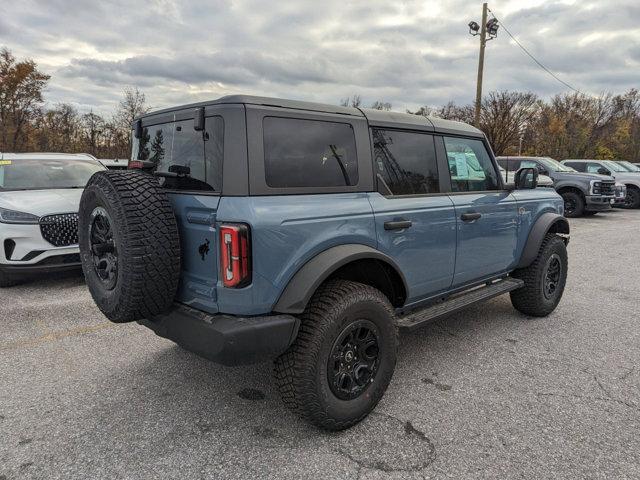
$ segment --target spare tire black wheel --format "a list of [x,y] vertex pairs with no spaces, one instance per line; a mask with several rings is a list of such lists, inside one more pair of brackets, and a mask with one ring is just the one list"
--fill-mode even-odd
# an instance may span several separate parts
[[94,174],[90,179],[81,198],[79,212],[79,242],[82,267],[89,290],[99,308],[109,320],[119,323],[138,320],[159,314],[171,308],[178,286],[180,271],[180,244],[176,219],[167,196],[154,176],[136,171],[105,171]]

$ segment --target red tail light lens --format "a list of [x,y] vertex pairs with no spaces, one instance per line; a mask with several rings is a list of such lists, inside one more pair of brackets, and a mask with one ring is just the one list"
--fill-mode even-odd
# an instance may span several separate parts
[[219,226],[220,236],[220,257],[222,281],[224,286],[230,288],[239,288],[248,285],[251,281],[250,246],[249,226],[242,224],[224,224]]
[[128,169],[142,169],[140,170],[152,169],[156,166],[154,162],[138,160],[129,160],[128,165]]

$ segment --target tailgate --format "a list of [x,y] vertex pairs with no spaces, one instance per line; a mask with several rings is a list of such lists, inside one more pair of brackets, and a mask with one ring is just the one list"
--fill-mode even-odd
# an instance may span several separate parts
[[218,260],[218,241],[215,223],[220,196],[212,195],[182,194],[172,193],[169,197],[177,218],[181,245],[181,278],[177,297],[177,301],[207,312],[214,313],[218,312],[216,289],[219,269]]

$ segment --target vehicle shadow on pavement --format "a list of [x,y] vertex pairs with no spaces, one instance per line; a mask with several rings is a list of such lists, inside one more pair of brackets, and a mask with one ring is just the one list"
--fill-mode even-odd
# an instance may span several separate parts
[[[131,362],[122,370],[102,378],[95,390],[110,392],[90,416],[106,419],[99,427],[102,438],[116,438],[124,444],[140,442],[136,432],[145,431],[144,448],[153,455],[170,455],[167,449],[179,444],[182,451],[209,449],[222,455],[233,445],[242,445],[254,455],[267,455],[270,448],[321,456],[328,455],[336,456],[346,469],[366,468],[386,472],[416,472],[427,468],[436,458],[437,442],[413,420],[417,408],[407,409],[402,400],[414,386],[417,377],[424,396],[423,402],[429,402],[429,397],[456,388],[433,374],[453,353],[468,348],[478,330],[488,330],[487,336],[492,336],[514,320],[504,313],[512,310],[507,300],[498,300],[457,314],[447,319],[401,337],[397,370],[386,396],[369,417],[348,431],[336,433],[325,432],[310,426],[285,408],[272,381],[270,362],[247,366],[227,367],[211,363],[163,339],[161,348]],[[167,446],[166,432],[170,432],[172,446]]]
[[77,269],[59,272],[53,272],[38,274],[38,276],[25,278],[17,287],[11,287],[11,290],[26,287],[26,288],[43,289],[50,289],[71,287],[80,285],[85,283],[84,276],[81,269]]

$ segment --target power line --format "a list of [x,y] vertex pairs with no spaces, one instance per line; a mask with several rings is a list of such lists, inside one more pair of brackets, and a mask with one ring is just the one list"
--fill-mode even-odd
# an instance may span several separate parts
[[507,28],[503,22],[498,19],[493,12],[489,8],[489,11],[494,18],[499,21],[500,25],[517,45],[522,49],[524,53],[530,57],[535,63],[556,80],[564,85],[573,91],[582,95],[586,95],[585,94],[560,78],[531,54],[516,38]]

